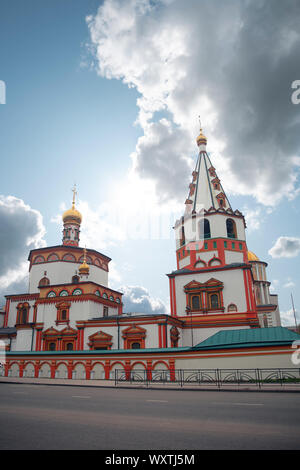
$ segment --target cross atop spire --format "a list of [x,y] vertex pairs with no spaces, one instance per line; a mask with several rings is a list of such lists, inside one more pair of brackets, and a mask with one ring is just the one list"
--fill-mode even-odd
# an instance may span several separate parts
[[74,183],[74,185],[72,189],[73,195],[72,208],[76,207],[75,206],[75,199],[77,194],[76,187],[76,183]]

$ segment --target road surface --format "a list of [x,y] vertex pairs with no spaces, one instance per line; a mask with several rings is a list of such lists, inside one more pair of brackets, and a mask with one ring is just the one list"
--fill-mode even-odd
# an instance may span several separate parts
[[125,389],[13,384],[0,383],[0,449],[78,449],[175,450],[233,449],[300,449],[300,393],[289,393],[208,391]]

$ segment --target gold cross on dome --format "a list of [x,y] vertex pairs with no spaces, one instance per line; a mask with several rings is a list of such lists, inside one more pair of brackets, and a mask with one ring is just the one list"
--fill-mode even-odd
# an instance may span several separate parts
[[74,186],[72,190],[73,194],[73,201],[72,203],[74,207],[75,205],[75,197],[77,194],[76,188],[76,184],[74,184]]
[[200,130],[202,128],[201,123],[201,119],[199,114],[198,119],[199,117],[199,122]]

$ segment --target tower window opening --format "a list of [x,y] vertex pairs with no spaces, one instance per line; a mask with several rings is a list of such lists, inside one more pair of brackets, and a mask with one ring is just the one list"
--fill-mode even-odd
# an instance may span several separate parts
[[218,309],[220,305],[219,299],[219,295],[217,294],[211,294],[210,297],[210,307],[213,309]]
[[133,342],[131,345],[131,349],[141,349],[141,344],[138,342]]
[[27,308],[23,308],[22,310],[21,321],[22,324],[26,324],[27,322]]
[[51,351],[55,351],[56,349],[56,343],[55,342],[51,342],[49,345],[49,350]]
[[206,219],[204,219],[204,239],[211,238],[210,224],[208,220]]
[[236,228],[236,224],[235,224],[234,220],[230,219],[227,219],[226,221],[227,237],[230,238],[237,238]]
[[67,343],[66,348],[66,350],[71,351],[73,350],[73,343]]
[[185,245],[185,235],[184,226],[182,226],[181,230],[180,245],[181,246]]
[[200,295],[193,295],[191,300],[192,300],[191,302],[192,310],[200,310],[200,306],[201,304],[200,299]]

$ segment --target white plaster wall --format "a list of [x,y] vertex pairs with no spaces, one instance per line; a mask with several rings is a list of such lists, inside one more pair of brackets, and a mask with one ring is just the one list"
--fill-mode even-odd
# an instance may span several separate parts
[[[194,329],[188,328],[190,329],[183,329],[182,332],[183,339],[182,346],[187,347],[194,346],[200,343],[222,330],[224,330],[224,328],[192,328]],[[240,327],[232,327],[228,328],[231,330],[238,329],[249,329],[249,327],[248,326],[242,327],[238,326]]]
[[187,358],[185,359],[177,357],[175,367],[178,369],[219,369],[223,368],[234,369],[244,369],[267,368],[291,368],[295,367],[292,362],[290,354],[276,354],[272,355],[268,354],[264,355],[256,355],[253,353],[252,355],[242,356],[219,357],[201,358]]
[[190,275],[179,275],[175,277],[176,300],[177,316],[186,315],[185,308],[186,310],[186,295],[184,291],[184,285],[185,285],[194,280],[203,283],[207,281],[212,277],[224,283],[223,296],[225,310],[230,303],[233,303],[237,305],[238,311],[242,312],[246,311],[247,307],[245,295],[245,290],[243,272],[240,268],[228,271],[221,271],[206,273],[196,272]]
[[[27,328],[25,329],[19,329],[17,332],[16,344],[14,346],[16,351],[31,351],[32,333],[33,333],[31,328]],[[34,340],[33,342],[33,349],[34,347]]]
[[[89,301],[75,301],[71,303],[69,313],[69,317],[70,321],[69,325],[76,330],[76,321],[86,320],[94,318],[98,318],[103,316],[103,305],[97,302]],[[39,304],[37,311],[37,323],[44,323],[44,330],[48,328],[53,327],[57,329],[62,329],[66,327],[66,323],[56,326],[57,312],[56,303],[52,303],[50,304]],[[117,315],[117,308],[108,307],[108,315]],[[63,296],[56,301],[64,300]]]
[[242,263],[243,261],[243,253],[241,252],[237,252],[233,251],[225,250],[225,260],[226,264],[237,263]]
[[[89,339],[88,341],[89,336],[97,332],[101,331],[112,336],[112,344],[111,349],[118,349],[118,329],[117,325],[107,327],[103,324],[98,327],[90,327],[84,329],[84,349],[89,349],[88,345]],[[158,326],[149,324],[146,325],[140,324],[141,327],[147,330],[145,341],[145,348],[158,348]],[[124,330],[128,328],[130,325],[120,326],[120,332],[119,339],[120,349],[123,349],[124,345],[124,340],[122,336]],[[168,335],[168,342],[170,343],[169,337]],[[138,325],[138,321],[136,324]]]
[[[56,261],[55,262],[43,263],[32,265],[29,276],[29,293],[35,293],[39,292],[38,283],[44,276],[44,272],[47,271],[47,276],[50,281],[50,285],[72,283],[72,276],[74,276],[79,269],[80,263]],[[108,286],[108,272],[94,265],[90,265],[90,272],[88,280],[104,286]]]
[[181,269],[186,266],[190,264],[190,256],[186,256],[186,257],[180,260],[179,263],[179,268]]

